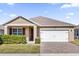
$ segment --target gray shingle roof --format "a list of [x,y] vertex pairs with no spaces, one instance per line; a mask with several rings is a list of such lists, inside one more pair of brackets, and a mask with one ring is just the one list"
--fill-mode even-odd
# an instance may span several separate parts
[[60,21],[46,17],[40,16],[32,18],[30,18],[30,19],[38,24],[40,25],[38,26],[74,26],[76,25],[72,24]]

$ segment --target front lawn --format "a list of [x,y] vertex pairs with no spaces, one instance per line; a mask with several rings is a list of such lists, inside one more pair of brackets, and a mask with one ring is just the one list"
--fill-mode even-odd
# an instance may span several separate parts
[[72,43],[78,45],[79,47],[79,39],[74,39],[76,40],[72,41]]
[[4,44],[0,45],[0,53],[40,53],[40,45],[38,44]]

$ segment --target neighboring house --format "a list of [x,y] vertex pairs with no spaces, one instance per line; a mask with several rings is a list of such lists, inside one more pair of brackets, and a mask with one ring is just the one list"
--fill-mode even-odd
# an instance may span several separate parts
[[76,26],[74,32],[75,30],[74,37],[75,35],[75,39],[79,39],[79,25]]
[[26,35],[26,36],[28,43],[34,43],[35,42],[35,38],[38,37],[42,38],[41,39],[41,42],[69,42],[74,40],[74,29],[75,25],[68,23],[64,22],[49,18],[40,16],[28,19],[25,18],[21,16],[17,17],[14,19],[4,24],[3,23],[4,30],[4,34],[9,35],[13,35],[11,34],[16,35]]
[[1,24],[0,26],[0,35],[3,35],[4,33],[4,28]]

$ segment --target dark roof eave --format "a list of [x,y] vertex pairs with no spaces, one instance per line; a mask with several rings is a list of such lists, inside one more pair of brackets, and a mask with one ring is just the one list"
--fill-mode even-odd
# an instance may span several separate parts
[[40,27],[48,27],[59,28],[73,28],[77,26],[37,26]]

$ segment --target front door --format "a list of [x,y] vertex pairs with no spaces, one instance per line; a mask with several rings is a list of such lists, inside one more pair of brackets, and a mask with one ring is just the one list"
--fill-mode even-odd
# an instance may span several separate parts
[[29,36],[29,41],[33,41],[34,35],[33,37],[34,32],[33,34],[33,28],[32,26],[29,30],[29,34],[30,38]]

